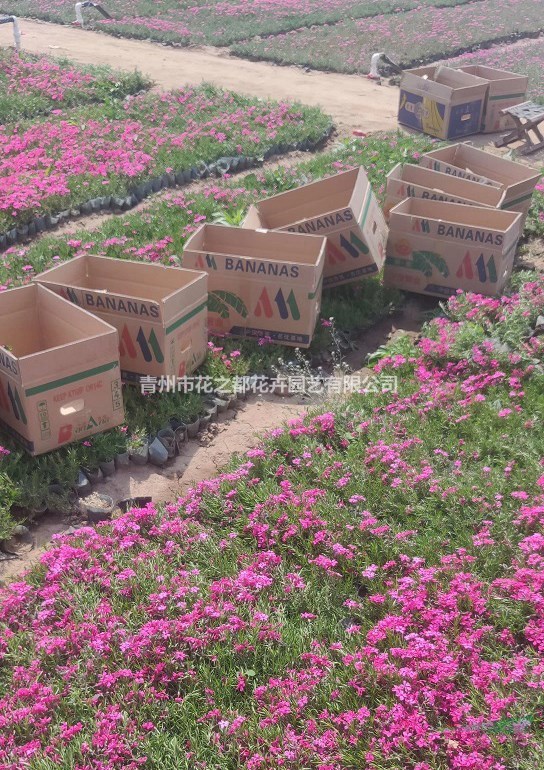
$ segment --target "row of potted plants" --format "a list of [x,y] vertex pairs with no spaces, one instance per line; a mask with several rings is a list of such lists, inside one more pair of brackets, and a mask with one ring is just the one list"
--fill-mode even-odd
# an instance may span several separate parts
[[[96,454],[89,456],[98,458],[99,451],[103,458],[80,469],[77,481],[78,496],[83,497],[91,492],[93,486],[103,478],[114,475],[116,471],[129,466],[131,462],[140,467],[149,463],[161,467],[181,452],[184,444],[191,439],[195,438],[212,422],[216,421],[218,414],[224,413],[229,409],[234,408],[241,399],[247,399],[247,393],[241,393],[221,391],[215,391],[202,401],[202,411],[185,419],[180,415],[174,415],[155,433],[149,433],[143,429],[136,430],[124,440],[114,438],[104,456],[104,446],[98,445]],[[112,436],[112,432],[104,436]]]

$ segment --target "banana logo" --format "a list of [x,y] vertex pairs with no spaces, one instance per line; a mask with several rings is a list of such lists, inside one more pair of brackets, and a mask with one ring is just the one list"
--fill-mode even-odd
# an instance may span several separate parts
[[444,126],[444,120],[439,111],[438,104],[433,100],[427,97],[424,97],[423,102],[423,106],[422,127],[425,132],[432,135],[440,135]]

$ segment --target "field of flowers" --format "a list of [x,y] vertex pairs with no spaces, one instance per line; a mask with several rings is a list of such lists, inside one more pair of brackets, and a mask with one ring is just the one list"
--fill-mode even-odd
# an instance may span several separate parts
[[[66,259],[89,252],[122,259],[135,259],[173,265],[181,264],[184,242],[203,221],[222,221],[233,225],[240,224],[250,202],[361,164],[365,166],[378,197],[383,198],[385,174],[399,161],[415,162],[421,153],[436,145],[434,141],[426,136],[385,134],[342,142],[329,151],[311,156],[296,166],[271,170],[263,169],[239,179],[216,180],[197,194],[188,189],[169,192],[143,211],[109,219],[96,230],[80,230],[69,238],[48,236],[27,247],[14,246],[5,251],[0,262],[0,290],[26,283],[36,274]],[[4,486],[0,483],[6,503],[0,511],[0,537],[14,525],[9,510],[11,500],[32,511],[51,479],[58,479],[69,488],[81,466],[91,467],[117,451],[124,451],[132,435],[156,433],[174,413],[185,419],[195,415],[203,405],[191,395],[175,394],[142,397],[132,389],[125,389],[127,420],[126,431],[103,434],[84,444],[73,445],[36,461],[30,459],[6,437],[0,441],[12,454],[3,458]],[[341,287],[325,293],[322,308],[323,319],[334,317],[336,328],[347,332],[364,330],[388,313],[400,300],[399,293],[384,289],[378,279],[365,281],[358,286]],[[258,372],[277,363],[279,357],[292,359],[292,352],[250,341],[224,340],[212,347],[203,372],[217,382],[226,377]],[[527,234],[544,236],[544,184],[540,184],[527,225]],[[327,325],[319,326],[309,358],[333,347],[331,329]]]
[[459,7],[445,8],[425,7],[399,14],[387,14],[363,20],[351,19],[329,26],[307,28],[284,34],[245,41],[233,46],[232,51],[240,55],[283,63],[294,63],[318,69],[352,73],[358,72],[365,73],[369,70],[371,55],[377,51],[384,51],[395,61],[404,67],[475,49],[492,40],[506,40],[544,30],[541,0],[482,0]]
[[[121,36],[156,40],[180,45],[201,44],[229,45],[234,42],[260,35],[274,34],[303,27],[335,23],[348,18],[363,18],[385,13],[396,13],[426,5],[441,6],[460,5],[474,0],[298,0],[233,0],[192,2],[175,2],[171,0],[122,0],[114,5],[107,2],[102,4],[114,18],[110,21],[103,18],[98,11],[85,10],[87,23],[102,31]],[[74,4],[69,0],[1,0],[0,10],[12,13],[64,23],[74,21]]]
[[18,55],[11,49],[0,48],[0,125],[27,119],[80,105],[125,97],[148,89],[151,83],[139,73],[124,73],[104,67],[92,67],[86,68],[76,67],[67,61],[58,61],[45,56],[33,56],[25,53]]
[[450,301],[443,316],[428,324],[417,345],[400,339],[377,369],[399,379],[398,394],[360,395],[329,411],[275,430],[265,445],[249,452],[216,480],[203,483],[164,509],[135,509],[109,523],[60,538],[32,575],[4,590],[0,605],[0,761],[7,770],[135,770],[140,767],[161,770],[275,770],[280,767],[296,770],[533,770],[542,764],[544,655],[542,588],[544,561],[544,482],[542,453],[543,339],[532,333],[538,315],[544,313],[544,282],[520,273],[513,295],[494,300],[465,294]]
[[504,69],[527,75],[529,79],[528,96],[531,100],[544,101],[544,89],[542,80],[544,69],[544,36],[536,39],[525,40],[514,44],[494,46],[494,47],[463,54],[446,62],[449,66],[482,65]]
[[93,199],[98,208],[129,207],[153,191],[152,181],[167,174],[166,184],[175,183],[177,172],[190,173],[197,163],[211,163],[225,156],[259,157],[272,146],[319,143],[331,128],[330,119],[317,109],[283,103],[265,102],[205,86],[160,94],[141,94],[123,102],[116,100],[100,105],[60,112],[40,122],[0,125],[0,236],[32,222],[36,232],[36,219],[51,215],[68,216]]
[[[366,167],[376,190],[382,195],[384,174],[401,160],[415,161],[420,153],[430,149],[433,141],[424,136],[384,135],[346,142],[329,152],[314,155],[296,167],[252,173],[239,180],[218,180],[197,194],[187,190],[170,192],[144,211],[108,219],[98,230],[82,230],[71,237],[45,237],[27,247],[10,247],[0,257],[0,291],[29,282],[33,276],[65,259],[87,252],[174,265],[179,264],[185,241],[201,222],[220,219],[233,224],[239,223],[249,204],[257,199],[360,164]],[[177,394],[141,396],[136,389],[126,388],[124,392],[127,420],[126,430],[102,434],[87,442],[73,445],[42,458],[31,459],[4,435],[0,442],[11,454],[3,456],[0,469],[0,539],[14,526],[9,506],[14,502],[30,511],[36,510],[46,488],[53,478],[70,488],[81,466],[93,467],[112,453],[125,450],[132,436],[157,432],[174,413],[186,420],[198,413],[202,406],[201,399],[193,394]],[[369,280],[356,287],[344,287],[329,291],[324,300],[322,310],[324,319],[334,316],[339,327],[346,330],[366,328],[389,312],[391,305],[399,300],[398,292],[384,289],[378,280]],[[277,362],[278,356],[291,357],[279,346],[259,346],[257,342],[231,340],[212,348],[203,372],[218,383],[223,378],[263,371],[263,365]],[[331,347],[330,327],[319,328],[311,354]],[[230,351],[242,352],[231,360]]]

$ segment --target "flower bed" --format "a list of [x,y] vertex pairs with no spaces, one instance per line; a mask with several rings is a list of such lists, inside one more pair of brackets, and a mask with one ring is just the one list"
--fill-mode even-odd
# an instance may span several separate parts
[[98,208],[129,207],[154,190],[149,182],[165,174],[171,174],[158,187],[176,183],[175,173],[188,171],[187,181],[191,180],[191,168],[203,161],[211,163],[224,156],[248,156],[253,159],[279,144],[293,147],[303,145],[314,146],[326,138],[331,128],[329,119],[317,109],[281,103],[265,103],[207,87],[172,92],[168,94],[136,96],[126,105],[115,104],[62,114],[35,125],[0,125],[0,235],[47,215],[70,212],[93,199],[98,199]]
[[[85,24],[117,36],[155,40],[177,45],[202,44],[227,45],[259,35],[275,34],[315,25],[328,25],[348,18],[353,19],[400,12],[428,5],[437,6],[462,5],[473,0],[360,0],[244,0],[232,0],[177,3],[172,0],[143,1],[135,3],[130,0],[122,0],[114,5],[106,3],[105,7],[113,18],[109,20],[103,18],[98,11],[84,10]],[[74,8],[70,0],[5,0],[4,8],[11,13],[71,24],[74,19]]]
[[207,767],[271,770],[276,768],[450,770],[512,770],[539,765],[542,716],[537,695],[543,686],[541,573],[544,566],[542,428],[535,418],[542,391],[542,338],[531,336],[531,327],[544,308],[544,284],[525,275],[513,297],[497,299],[461,295],[449,303],[446,317],[431,322],[416,347],[404,340],[378,365],[382,375],[399,377],[399,394],[357,396],[337,409],[274,431],[268,443],[252,451],[217,480],[204,482],[173,505],[135,509],[111,522],[59,539],[32,577],[5,590],[0,607],[1,702],[0,759],[9,770],[55,766],[66,770]]
[[446,8],[426,7],[400,14],[378,16],[371,19],[346,21],[330,26],[306,29],[261,39],[257,38],[234,45],[231,50],[239,55],[284,63],[307,65],[314,68],[342,72],[368,73],[372,54],[377,51],[385,51],[390,58],[405,67],[474,49],[494,40],[506,40],[529,34],[535,34],[543,28],[541,0],[483,0],[460,7]]
[[517,73],[527,75],[529,79],[528,98],[532,100],[543,101],[544,97],[542,86],[542,73],[544,69],[544,37],[522,41],[513,44],[494,46],[492,48],[474,51],[446,61],[448,66],[483,65],[513,71]]
[[269,171],[265,168],[238,180],[222,179],[212,183],[201,193],[195,195],[190,189],[170,191],[165,197],[151,205],[146,211],[108,220],[98,230],[77,232],[72,238],[50,237],[28,247],[12,247],[6,250],[0,263],[0,289],[11,288],[29,280],[31,276],[52,266],[56,262],[89,250],[112,257],[138,259],[169,264],[174,257],[181,254],[186,239],[204,221],[211,221],[217,216],[224,216],[232,224],[239,223],[251,202],[359,165],[364,165],[378,197],[383,198],[385,175],[397,162],[409,160],[415,162],[420,155],[437,145],[430,137],[388,133],[375,135],[365,140],[352,140],[341,143],[331,151],[318,154],[294,166]]
[[[81,231],[72,237],[44,238],[29,247],[14,247],[7,249],[0,259],[0,290],[26,283],[37,273],[75,255],[90,252],[116,257],[177,264],[186,238],[203,221],[221,217],[232,224],[239,222],[251,201],[362,163],[367,168],[377,193],[383,194],[383,181],[388,170],[402,159],[416,161],[418,154],[434,146],[428,137],[386,134],[342,143],[331,152],[318,154],[296,166],[270,171],[264,170],[245,176],[242,188],[227,180],[219,180],[199,194],[177,191],[171,193],[142,212],[109,219],[97,231]],[[130,445],[131,435],[155,433],[175,413],[186,419],[192,416],[195,408],[194,400],[182,394],[159,394],[155,397],[143,396],[128,387],[124,392],[127,421],[126,431],[120,435],[116,432],[105,433],[89,442],[72,445],[37,460],[30,459],[6,436],[0,440],[12,453],[3,460],[5,508],[0,508],[0,539],[14,524],[9,512],[13,495],[21,506],[32,511],[43,498],[43,491],[54,478],[68,487],[72,485],[80,466],[92,467],[110,455],[113,446],[118,452]],[[389,312],[399,293],[383,288],[378,280],[369,280],[357,287],[346,287],[329,292],[323,304],[324,318],[334,316],[342,329],[366,328]],[[220,346],[221,350],[212,349],[204,370],[216,383],[223,378],[250,371],[259,372],[277,361],[282,352],[281,348],[243,341],[228,341]],[[327,327],[319,327],[311,354],[331,347],[331,330]],[[232,351],[242,350],[236,366],[226,365],[222,357]]]
[[[416,162],[420,154],[436,146],[436,141],[421,135],[383,134],[360,140],[345,141],[326,153],[317,154],[295,166],[271,170],[263,169],[236,180],[218,180],[196,195],[189,190],[172,191],[142,212],[109,219],[96,230],[82,230],[71,237],[46,237],[28,247],[10,247],[0,258],[0,291],[26,283],[36,274],[66,259],[88,252],[114,257],[179,265],[185,239],[204,221],[221,221],[233,225],[240,224],[250,202],[361,164],[366,168],[376,193],[383,200],[385,175],[400,161]],[[110,442],[125,448],[132,434],[156,432],[175,412],[188,417],[192,407],[185,396],[159,395],[156,399],[127,390],[125,394],[127,418],[127,432],[120,436],[104,434],[104,438],[95,439],[91,447],[79,444],[52,454],[46,464],[30,460],[5,438],[1,440],[13,453],[1,463],[6,474],[5,496],[8,501],[8,488],[18,494],[22,488],[35,487],[43,490],[52,479],[61,477],[67,485],[71,485],[79,467],[106,458]],[[377,279],[329,291],[325,294],[322,309],[323,319],[334,317],[337,328],[345,331],[365,329],[387,314],[399,299],[398,293],[384,289]],[[231,367],[223,366],[222,355],[234,350],[242,351],[235,371],[239,373],[258,372],[277,363],[279,356],[290,360],[293,353],[276,346],[260,346],[257,342],[229,340],[218,344],[223,349],[216,357],[212,352],[204,371],[218,381],[225,376],[232,376]],[[526,233],[537,235],[544,233],[544,196],[538,191],[526,227]],[[319,326],[309,356],[315,356],[335,345],[329,326]],[[32,496],[25,491],[20,504],[32,509]],[[9,530],[13,521],[6,512],[4,531],[0,522],[0,532]]]
[[150,82],[138,73],[128,73],[116,72],[106,67],[81,68],[65,61],[57,61],[45,56],[32,56],[25,53],[19,55],[8,49],[0,49],[0,124],[19,121],[59,109],[65,109],[78,105],[124,97],[145,90],[150,87]]

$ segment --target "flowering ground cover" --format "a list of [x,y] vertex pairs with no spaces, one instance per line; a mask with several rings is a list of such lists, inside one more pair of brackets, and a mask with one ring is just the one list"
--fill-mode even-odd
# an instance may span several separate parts
[[368,19],[350,19],[334,25],[309,28],[270,37],[256,38],[233,45],[232,50],[239,55],[285,63],[294,63],[320,69],[352,73],[369,71],[371,55],[377,51],[385,51],[389,57],[404,67],[434,60],[480,47],[490,40],[505,40],[544,30],[541,0],[483,0],[462,6],[447,8],[425,7],[399,14],[386,14]]
[[[36,274],[66,259],[89,252],[122,259],[134,259],[173,265],[181,264],[184,241],[203,221],[221,221],[234,225],[239,224],[251,202],[343,170],[363,165],[379,198],[383,200],[385,175],[398,162],[416,162],[420,154],[436,146],[436,141],[426,136],[391,133],[343,141],[329,151],[314,155],[295,166],[260,170],[240,178],[217,180],[198,193],[191,192],[191,188],[170,191],[143,211],[109,219],[97,230],[81,230],[69,238],[48,236],[27,247],[10,247],[0,257],[0,291],[26,283]],[[62,479],[62,483],[71,484],[80,466],[90,466],[111,454],[113,447],[122,452],[133,434],[157,432],[174,412],[188,418],[201,404],[182,394],[146,398],[127,388],[125,392],[127,423],[126,432],[111,432],[51,454],[47,459],[31,460],[6,437],[0,441],[12,454],[3,458],[5,508],[0,513],[0,537],[14,525],[8,509],[15,500],[26,509],[33,510],[41,492],[51,479]],[[377,279],[328,291],[324,296],[321,314],[325,320],[333,316],[337,329],[348,331],[368,328],[401,301],[398,293],[384,288]],[[277,365],[278,357],[292,359],[292,353],[277,346],[262,346],[253,341],[225,340],[212,347],[203,372],[217,382],[225,377],[263,371],[263,366]],[[544,179],[526,224],[527,236],[544,236]],[[329,326],[319,326],[309,356],[335,346]],[[231,351],[238,351],[242,354],[230,360]]]
[[[382,195],[385,173],[401,160],[415,161],[419,154],[435,146],[429,137],[385,134],[357,140],[343,142],[331,151],[314,155],[297,166],[270,171],[266,169],[246,176],[240,181],[225,179],[209,185],[201,194],[195,194],[188,190],[171,192],[142,212],[109,219],[98,230],[77,232],[73,237],[46,237],[27,247],[11,247],[0,256],[0,291],[29,282],[33,276],[65,259],[88,252],[110,256],[179,265],[184,242],[201,222],[221,219],[232,224],[240,222],[251,201],[360,164],[365,166],[378,193]],[[126,431],[113,431],[36,459],[30,458],[6,436],[2,436],[0,443],[11,453],[3,457],[0,469],[0,500],[4,499],[4,506],[0,506],[0,538],[10,531],[14,522],[9,509],[14,502],[32,512],[43,498],[43,491],[54,478],[69,488],[81,466],[91,467],[111,454],[126,449],[132,435],[155,433],[174,413],[188,419],[201,405],[200,398],[194,399],[193,394],[176,394],[143,396],[127,386],[124,391],[127,422]],[[360,286],[339,287],[327,293],[322,308],[324,319],[334,316],[340,329],[367,328],[378,319],[389,313],[392,305],[399,302],[398,292],[385,289],[377,279],[364,281]],[[256,341],[223,341],[212,347],[203,372],[218,384],[223,378],[263,371],[263,364],[277,363],[278,355],[290,358],[291,354],[277,346],[260,346]],[[311,354],[331,347],[331,327],[323,326],[318,328]],[[242,352],[231,359],[231,351]]]
[[[210,43],[217,45],[226,45],[258,35],[272,34],[304,27],[334,23],[349,18],[371,17],[379,14],[400,12],[426,5],[441,6],[460,5],[473,0],[373,0],[265,0],[233,0],[193,2],[175,2],[171,0],[141,0],[137,2],[123,0],[114,4],[103,3],[114,19],[106,20],[98,12],[87,9],[85,13],[86,24],[106,32],[124,37],[150,39],[181,45]],[[65,23],[74,21],[74,8],[70,0],[3,0],[0,9],[11,13]]]
[[145,90],[150,87],[150,82],[138,73],[126,73],[114,71],[106,67],[78,67],[67,61],[60,61],[44,56],[32,56],[25,53],[18,55],[12,50],[0,48],[0,124],[10,123],[78,105],[124,97]]
[[7,770],[135,770],[139,767],[159,769],[341,770],[534,770],[542,757],[544,490],[542,447],[542,337],[531,335],[537,316],[544,311],[544,282],[519,274],[513,295],[497,299],[462,294],[448,303],[444,316],[429,323],[417,345],[401,340],[377,366],[382,373],[399,377],[398,394],[367,394],[274,431],[265,445],[251,451],[216,480],[203,483],[169,506],[133,510],[109,523],[60,538],[33,574],[5,590],[0,601],[0,761]]
[[198,162],[212,162],[223,156],[258,156],[273,145],[303,141],[318,142],[330,128],[330,119],[317,109],[283,103],[265,102],[204,86],[159,95],[149,94],[138,95],[126,102],[115,102],[62,112],[41,122],[0,125],[0,234],[29,222],[37,217],[71,210],[94,198],[125,196],[138,184],[166,173],[189,169]]
[[528,92],[528,99],[539,101],[544,101],[544,89],[542,83],[542,73],[544,69],[544,36],[536,39],[529,39],[515,44],[501,45],[468,53],[447,61],[448,66],[483,65],[513,71],[520,74],[527,75],[529,79]]

